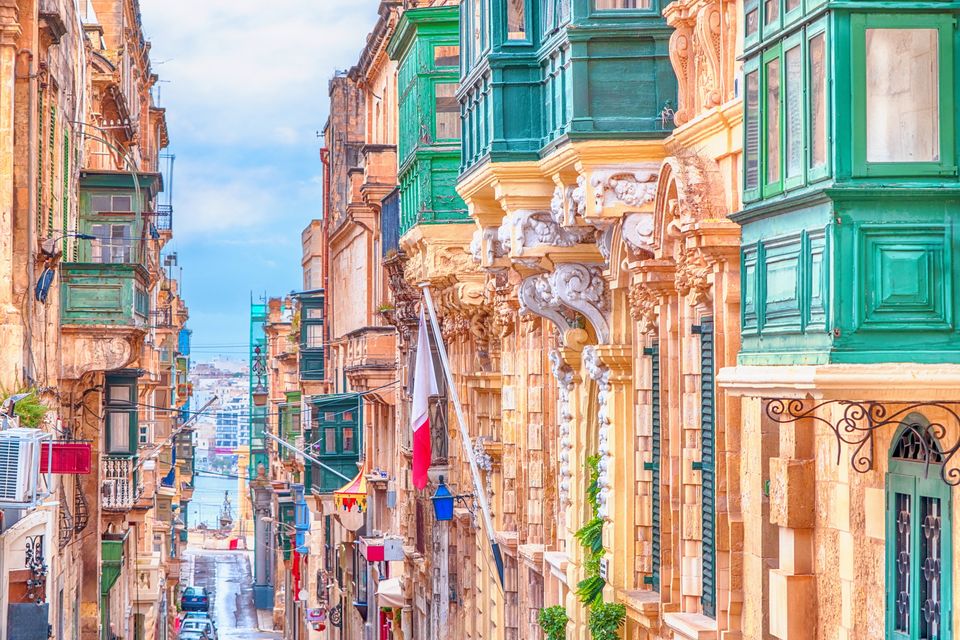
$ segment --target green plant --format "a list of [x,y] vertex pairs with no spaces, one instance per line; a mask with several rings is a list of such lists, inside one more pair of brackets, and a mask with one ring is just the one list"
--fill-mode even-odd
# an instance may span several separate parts
[[591,607],[602,604],[602,597],[605,581],[600,574],[600,563],[603,556],[602,534],[604,521],[598,516],[599,474],[599,456],[590,456],[586,463],[589,478],[586,493],[593,517],[582,526],[574,535],[584,548],[586,553],[583,569],[585,577],[577,583],[576,593],[581,602],[586,606]]
[[30,394],[16,402],[14,409],[14,414],[20,418],[20,427],[37,428],[41,426],[45,417],[49,410],[47,406],[42,403],[36,390],[34,389],[25,389],[14,393],[10,393],[6,391],[2,392],[4,402],[12,396],[24,393]]
[[539,625],[546,635],[546,640],[564,640],[566,636],[566,628],[570,619],[564,607],[560,605],[553,606],[541,609],[538,613],[538,621]]
[[589,521],[579,530],[575,533],[575,537],[580,541],[581,545],[591,553],[595,554],[602,551],[602,540],[603,520],[596,516]]
[[387,303],[379,304],[378,311],[380,313],[385,313],[394,311],[395,307],[391,304]]
[[619,640],[619,629],[623,626],[625,619],[625,605],[621,603],[599,603],[591,607],[588,622],[588,627],[592,640]]

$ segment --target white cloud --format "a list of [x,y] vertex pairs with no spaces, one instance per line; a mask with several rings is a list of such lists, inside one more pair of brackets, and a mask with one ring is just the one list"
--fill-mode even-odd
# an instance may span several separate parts
[[325,119],[328,80],[336,69],[353,65],[376,16],[376,0],[257,0],[143,0],[144,28],[153,43],[152,59],[167,61],[155,69],[167,83],[163,88],[163,102],[177,105],[168,114],[174,144],[182,134],[194,140],[221,144],[270,145],[316,144],[315,134]]

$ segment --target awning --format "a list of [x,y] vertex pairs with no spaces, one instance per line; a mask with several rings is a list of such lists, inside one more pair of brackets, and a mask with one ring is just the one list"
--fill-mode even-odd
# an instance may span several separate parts
[[334,498],[335,512],[341,524],[349,531],[358,531],[363,525],[364,517],[367,507],[367,483],[365,477],[365,472],[362,468],[358,475],[345,486],[334,492]]
[[393,607],[402,608],[407,604],[402,592],[401,579],[398,577],[379,581],[376,593],[378,600],[378,606],[383,607]]

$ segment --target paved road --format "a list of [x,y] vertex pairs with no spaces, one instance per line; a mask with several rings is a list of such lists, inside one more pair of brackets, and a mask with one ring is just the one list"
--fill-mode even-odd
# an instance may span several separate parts
[[254,605],[252,579],[248,554],[244,552],[196,550],[187,552],[193,555],[193,582],[195,586],[202,586],[206,588],[211,597],[211,610],[216,621],[220,640],[279,640],[283,634],[257,630],[257,612]]

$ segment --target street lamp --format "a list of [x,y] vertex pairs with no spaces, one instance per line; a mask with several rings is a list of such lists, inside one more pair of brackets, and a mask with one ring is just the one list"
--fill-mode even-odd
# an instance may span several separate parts
[[296,528],[286,523],[279,521],[272,517],[268,516],[261,516],[260,518],[261,522],[274,525],[279,528],[282,528],[287,531],[296,534],[297,532]]
[[435,494],[431,498],[434,508],[435,520],[439,522],[447,522],[453,519],[454,504],[458,501],[462,503],[470,510],[467,499],[473,497],[473,494],[453,495],[444,481],[444,477],[441,474]]
[[67,233],[54,238],[50,238],[44,241],[41,246],[41,251],[46,257],[45,266],[39,277],[35,286],[35,299],[42,304],[46,302],[55,274],[54,264],[59,256],[57,252],[57,244],[60,240],[70,237],[85,240],[96,240],[97,237],[89,234],[79,233]]
[[256,375],[257,383],[252,391],[253,404],[258,407],[266,406],[268,396],[268,390],[263,380],[266,369],[261,348],[259,345],[254,348],[253,373]]

